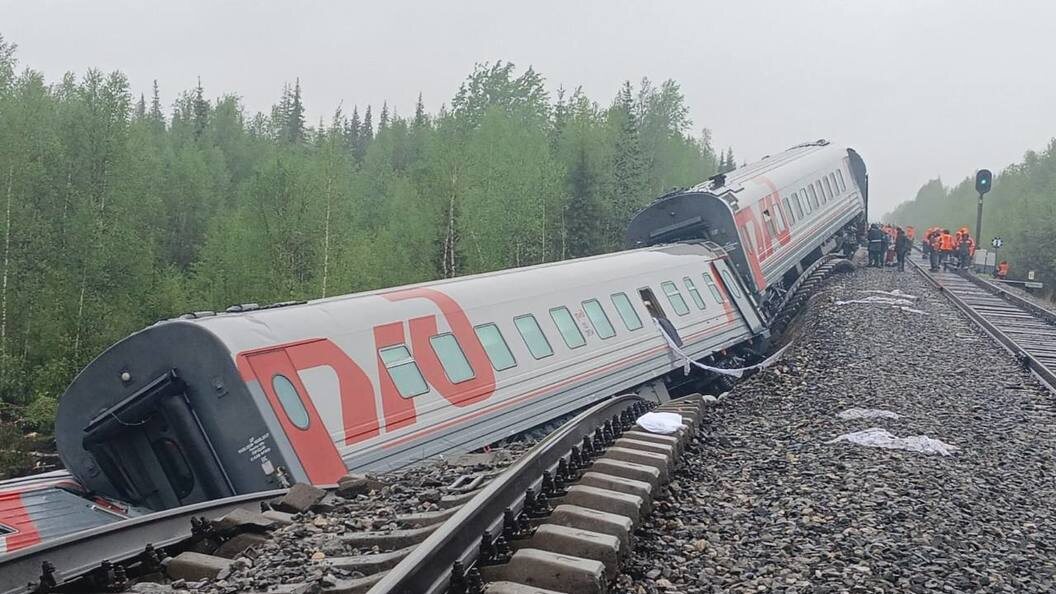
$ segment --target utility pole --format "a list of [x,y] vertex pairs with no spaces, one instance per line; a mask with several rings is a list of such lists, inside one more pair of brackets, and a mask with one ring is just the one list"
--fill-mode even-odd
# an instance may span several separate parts
[[991,190],[992,182],[992,174],[990,170],[986,169],[977,170],[975,186],[978,193],[977,217],[975,234],[977,245],[982,241],[982,222],[984,195]]

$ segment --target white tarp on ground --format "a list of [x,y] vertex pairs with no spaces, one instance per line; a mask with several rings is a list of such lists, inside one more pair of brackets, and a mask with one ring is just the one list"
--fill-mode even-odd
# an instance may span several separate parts
[[926,436],[911,436],[903,438],[898,438],[882,428],[874,427],[865,430],[841,435],[828,443],[834,443],[845,441],[863,446],[890,449],[900,449],[914,452],[947,456],[957,452],[960,448]]
[[890,291],[876,290],[863,290],[860,292],[878,294],[896,298],[914,300],[920,298],[903,292],[898,289],[895,289]]
[[675,433],[682,425],[682,417],[679,413],[659,412],[647,412],[637,419],[637,424],[651,433],[668,434]]
[[881,305],[888,305],[902,307],[909,307],[914,305],[913,301],[905,298],[885,297],[876,295],[872,295],[862,299],[849,300],[843,301],[839,300],[835,301],[835,305],[858,304]]
[[838,418],[845,420],[868,419],[881,418],[898,419],[899,415],[895,412],[879,409],[850,408],[837,414]]

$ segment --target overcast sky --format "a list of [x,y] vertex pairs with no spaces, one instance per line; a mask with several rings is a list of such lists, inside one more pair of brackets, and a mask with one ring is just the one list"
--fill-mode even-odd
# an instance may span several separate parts
[[551,88],[582,86],[589,96],[607,106],[623,79],[676,79],[683,87],[696,128],[709,127],[717,147],[732,146],[738,159],[752,160],[806,140],[824,138],[859,149],[870,168],[874,218],[911,196],[928,179],[940,175],[949,185],[985,166],[997,170],[1021,158],[1025,149],[1041,149],[1056,132],[1056,51],[1051,43],[1056,1],[901,0],[709,2],[531,0],[518,2],[442,0],[361,2],[233,0],[152,2],[143,0],[0,0],[0,33],[19,46],[19,61],[56,81],[65,70],[82,73],[90,67],[126,72],[135,90],[149,92],[151,81],[158,78],[166,104],[200,77],[210,97],[237,92],[250,111],[268,110],[285,82],[300,77],[310,115],[316,121],[342,103],[346,109],[384,101],[409,115],[420,91],[430,112],[449,100],[476,62],[506,60],[541,71]]

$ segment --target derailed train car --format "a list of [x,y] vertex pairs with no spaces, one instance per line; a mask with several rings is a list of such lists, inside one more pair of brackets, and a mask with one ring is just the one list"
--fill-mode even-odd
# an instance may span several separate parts
[[[327,485],[351,470],[388,470],[432,457],[471,450],[538,425],[616,393],[637,389],[662,395],[666,379],[681,375],[682,364],[652,320],[672,331],[690,358],[712,360],[757,351],[768,334],[764,307],[776,289],[822,251],[833,249],[839,232],[865,217],[865,166],[853,151],[813,142],[715,178],[698,187],[662,197],[635,217],[627,236],[636,250],[295,304],[237,306],[222,313],[202,312],[155,324],[113,345],[83,370],[60,399],[55,435],[60,455],[78,488],[65,489],[96,503],[36,506],[31,514],[22,503],[57,485],[0,485],[0,495],[14,493],[0,520],[0,534],[18,534],[5,520],[17,516],[25,529],[51,521],[53,514],[92,514],[90,522],[273,488],[299,481]],[[22,548],[40,540],[24,535],[6,540]]]
[[291,481],[331,484],[350,470],[389,469],[445,453],[470,450],[537,425],[612,394],[646,383],[680,367],[651,318],[667,318],[682,338],[687,352],[698,358],[742,344],[766,331],[753,303],[720,247],[697,242],[670,245],[284,306],[218,314],[202,314],[156,324],[121,341],[97,358],[76,378],[60,402],[55,431],[63,462],[90,490],[143,507],[161,509],[235,494],[275,488]]
[[800,145],[724,174],[717,175],[697,186],[667,194],[636,215],[628,227],[627,242],[629,248],[696,239],[712,241],[725,247],[741,277],[766,314],[771,314],[784,292],[806,267],[826,253],[842,247],[864,233],[868,198],[868,178],[864,162],[855,150],[820,141]]

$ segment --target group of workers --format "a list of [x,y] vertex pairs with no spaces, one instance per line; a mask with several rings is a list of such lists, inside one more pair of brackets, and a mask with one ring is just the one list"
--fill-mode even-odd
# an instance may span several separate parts
[[873,223],[867,234],[869,261],[869,266],[881,268],[896,263],[900,272],[904,270],[906,257],[912,249],[916,229],[910,225],[905,228]]
[[[927,229],[922,237],[921,248],[924,259],[930,262],[931,271],[955,269],[967,269],[971,266],[976,250],[976,243],[967,226],[963,226],[953,233],[946,229],[935,226]],[[873,223],[869,228],[866,236],[869,256],[869,266],[881,268],[888,266],[897,265],[899,272],[904,270],[906,258],[913,248],[916,231],[912,225],[904,228],[885,224]],[[993,275],[998,279],[1006,279],[1010,268],[1007,262],[1003,260],[994,267]]]
[[953,235],[949,230],[938,227],[931,227],[927,230],[924,243],[922,244],[924,257],[930,261],[931,271],[946,270],[950,268],[965,269],[969,268],[975,253],[976,244],[969,231],[967,226],[963,226]]

